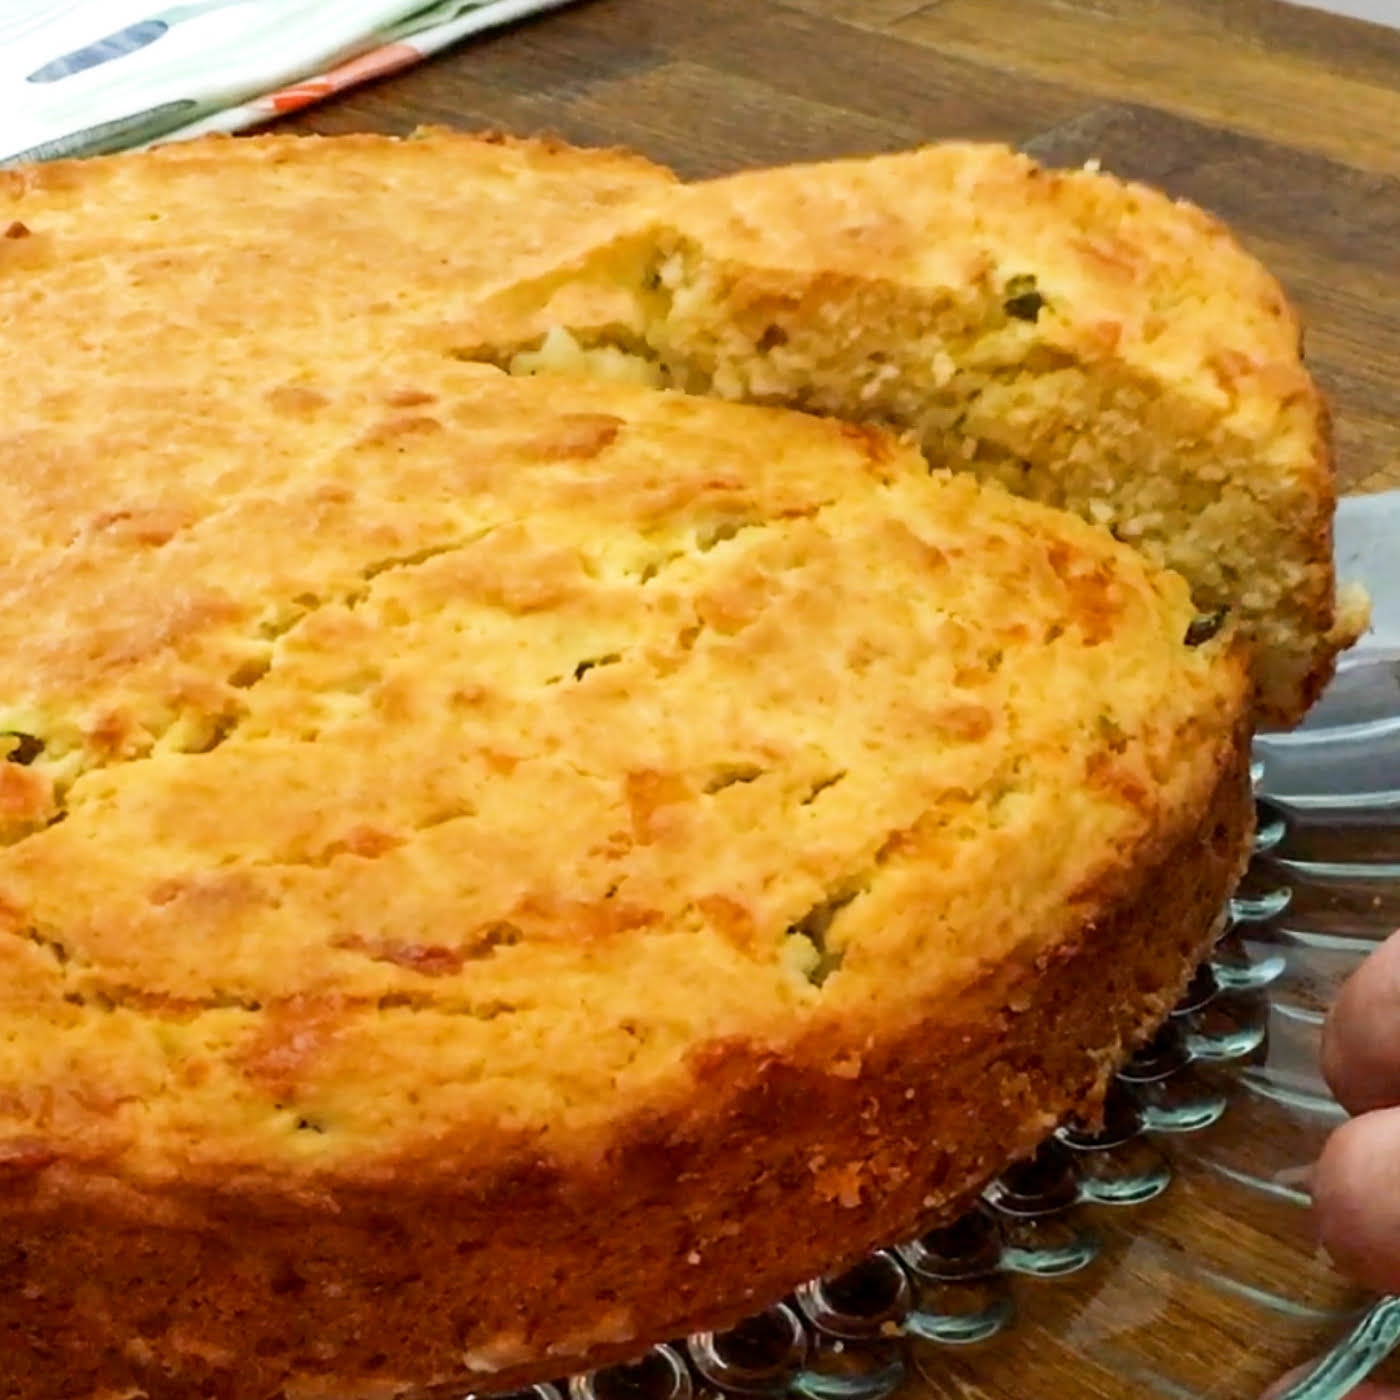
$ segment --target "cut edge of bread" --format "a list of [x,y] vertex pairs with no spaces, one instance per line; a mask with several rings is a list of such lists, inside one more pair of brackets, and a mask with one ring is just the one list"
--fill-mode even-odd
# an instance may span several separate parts
[[[903,155],[752,172],[666,191],[631,229],[569,268],[515,286],[482,309],[482,335],[456,352],[520,373],[564,373],[635,382],[879,424],[914,438],[931,466],[964,471],[1095,522],[1187,579],[1202,614],[1229,612],[1256,650],[1256,721],[1262,729],[1290,728],[1301,720],[1331,678],[1338,657],[1369,624],[1369,602],[1359,585],[1338,586],[1333,565],[1334,463],[1329,406],[1302,362],[1299,319],[1276,280],[1210,215],[1155,190],[1094,171],[1051,172],[1004,146],[929,147]],[[1068,209],[1062,240],[1083,241],[1116,200],[1167,231],[1154,245],[1131,246],[1139,265],[1126,272],[1097,244],[1058,283],[1054,267],[974,248],[966,283],[921,283],[907,245],[865,269],[821,258],[830,231],[804,229],[802,207],[784,191],[800,181],[841,185],[841,205],[867,230],[898,214],[898,201],[932,151],[945,160],[951,150],[992,168],[999,187],[1024,181]],[[1165,288],[1187,308],[1185,328],[1149,305]],[[1109,260],[1102,315],[1088,304],[1102,290],[1083,278],[1096,260]],[[770,220],[761,227],[742,211],[756,192],[757,213]],[[1053,236],[1040,229],[1039,245],[1057,254]]]

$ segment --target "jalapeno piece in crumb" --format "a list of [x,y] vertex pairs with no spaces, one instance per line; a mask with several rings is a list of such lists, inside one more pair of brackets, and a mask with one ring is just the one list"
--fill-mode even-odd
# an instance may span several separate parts
[[1008,315],[1017,319],[1033,322],[1037,321],[1039,313],[1045,305],[1045,299],[1038,289],[1035,276],[1030,274],[1019,274],[1009,278],[1005,286],[1003,306]]
[[1221,607],[1211,612],[1197,615],[1186,629],[1184,644],[1189,647],[1197,647],[1214,638],[1220,631],[1229,613],[1229,607]]
[[44,751],[45,747],[43,740],[34,735],[13,731],[0,733],[0,751],[5,761],[23,766],[31,765]]

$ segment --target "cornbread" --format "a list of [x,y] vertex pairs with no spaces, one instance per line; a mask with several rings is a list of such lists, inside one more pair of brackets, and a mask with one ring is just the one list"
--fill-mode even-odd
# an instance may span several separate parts
[[617,1359],[667,1336],[730,1324],[804,1280],[959,1210],[1068,1114],[1093,1119],[1114,1066],[1162,1020],[1203,952],[1248,848],[1257,628],[1201,611],[1190,582],[1090,521],[925,459],[929,438],[662,386],[703,373],[683,345],[679,222],[702,217],[667,173],[622,155],[433,135],[419,141],[220,141],[0,175],[1,472],[8,500],[0,562],[0,793],[0,1237],[6,1394],[16,1400],[359,1397],[497,1390]]

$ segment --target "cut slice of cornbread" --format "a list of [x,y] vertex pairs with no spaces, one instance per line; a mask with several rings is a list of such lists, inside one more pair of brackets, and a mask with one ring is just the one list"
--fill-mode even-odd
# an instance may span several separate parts
[[1190,973],[1240,865],[1250,825],[1245,656],[1227,632],[1199,642],[1185,583],[1074,517],[938,471],[879,430],[633,386],[507,374],[434,356],[361,357],[346,341],[300,372],[249,364],[234,399],[218,381],[139,403],[139,433],[90,418],[59,473],[8,447],[0,471],[49,550],[14,549],[0,604],[0,691],[26,724],[2,767],[8,844],[0,849],[0,1239],[15,1285],[0,1292],[9,1394],[31,1400],[95,1393],[376,1396],[406,1387],[498,1388],[600,1362],[690,1328],[717,1326],[924,1220],[945,1219],[1070,1111],[1092,1117],[1114,1065],[1162,1018]]

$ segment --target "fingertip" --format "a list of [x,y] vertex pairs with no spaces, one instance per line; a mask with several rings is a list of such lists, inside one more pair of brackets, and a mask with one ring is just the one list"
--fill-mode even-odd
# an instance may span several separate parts
[[1353,1115],[1400,1104],[1400,932],[1379,945],[1345,983],[1328,1015],[1322,1039],[1321,1064],[1323,1075],[1336,1100]]
[[1332,1134],[1316,1166],[1313,1182],[1314,1210],[1321,1242],[1339,1270],[1367,1287],[1386,1292],[1400,1290],[1400,1107],[1371,1112],[1345,1123]]

